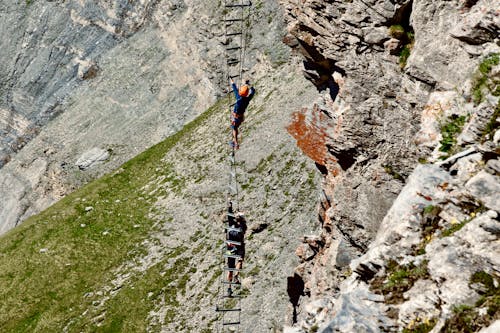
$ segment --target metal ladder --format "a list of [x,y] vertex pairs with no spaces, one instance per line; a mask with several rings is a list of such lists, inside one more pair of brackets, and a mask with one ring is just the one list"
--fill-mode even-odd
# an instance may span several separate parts
[[[231,79],[241,82],[243,75],[243,63],[245,55],[246,31],[250,10],[252,4],[250,0],[224,0],[223,10],[224,40],[226,65],[226,75],[225,80]],[[242,310],[241,305],[241,284],[227,280],[227,273],[232,271],[233,273],[239,271],[235,268],[229,268],[227,264],[228,259],[232,259],[236,262],[241,258],[239,255],[226,252],[228,240],[224,240],[221,256],[223,264],[218,297],[216,307],[216,311],[218,315],[218,324],[217,332],[240,332],[240,327]],[[227,192],[226,202],[231,201],[235,210],[233,213],[228,212],[225,227],[225,235],[232,229],[228,223],[229,217],[234,218],[234,212],[239,211],[239,187],[237,176],[237,165],[235,148],[233,147],[228,157],[229,167],[229,178]],[[229,116],[235,104],[236,103],[229,103]],[[228,94],[232,94],[231,88]],[[228,293],[228,289],[231,289],[231,293]]]

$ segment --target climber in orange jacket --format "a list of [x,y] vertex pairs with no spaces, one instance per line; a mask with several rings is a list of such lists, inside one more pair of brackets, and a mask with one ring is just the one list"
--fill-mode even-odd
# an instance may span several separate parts
[[236,149],[240,148],[239,147],[238,138],[238,131],[239,127],[244,120],[244,114],[249,103],[253,97],[255,93],[255,88],[251,87],[248,80],[238,89],[236,85],[232,79],[230,80],[232,89],[236,98],[236,103],[232,112],[231,117],[231,124],[233,139],[230,145]]

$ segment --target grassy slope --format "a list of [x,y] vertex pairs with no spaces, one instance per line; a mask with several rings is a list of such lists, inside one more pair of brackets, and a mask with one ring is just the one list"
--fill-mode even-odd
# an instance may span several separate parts
[[[82,295],[94,290],[106,280],[109,272],[140,249],[136,246],[148,235],[154,221],[148,216],[153,207],[153,200],[140,191],[130,190],[143,188],[151,179],[162,175],[166,171],[158,168],[161,159],[180,139],[194,130],[218,109],[217,104],[185,127],[181,131],[126,163],[121,168],[75,192],[40,214],[29,219],[19,227],[4,235],[0,240],[0,332],[58,331],[69,319],[79,315],[91,306],[82,300]],[[140,301],[129,303],[131,298],[141,298],[154,287],[139,284],[131,296],[131,290],[122,290],[119,299],[113,301],[108,310],[112,318],[102,326],[102,331],[141,331],[146,328],[137,324],[144,321],[150,308]],[[76,321],[71,326],[91,331],[95,329],[84,320]],[[123,310],[117,310],[122,302],[134,305],[124,316]],[[175,279],[184,272],[175,269],[167,273]],[[162,276],[161,281],[153,278],[157,284],[165,284],[169,281]],[[152,269],[147,274],[160,277],[156,270]],[[94,207],[91,211],[86,212],[86,207]]]
[[[221,245],[222,231],[218,221],[223,209],[226,184],[228,126],[227,103],[221,101],[176,134],[133,159],[114,172],[89,184],[0,238],[0,332],[143,332],[147,331],[182,332],[210,332],[215,320],[214,302],[220,287],[221,261],[214,249]],[[251,106],[242,133],[242,149],[238,155],[242,193],[242,204],[251,225],[266,224],[267,229],[247,237],[247,255],[243,275],[250,283],[242,305],[245,310],[242,330],[264,331],[269,327],[280,327],[287,308],[286,279],[296,264],[294,253],[300,236],[313,230],[318,179],[313,163],[300,154],[293,141],[284,130],[290,114],[315,94],[314,90],[304,90],[304,82],[299,74],[286,68],[257,84],[258,93]],[[293,96],[284,92],[294,90]]]

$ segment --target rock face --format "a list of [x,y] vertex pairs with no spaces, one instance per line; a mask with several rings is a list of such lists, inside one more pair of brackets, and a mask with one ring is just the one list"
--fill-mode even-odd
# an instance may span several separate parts
[[[222,9],[218,4],[194,0],[146,1],[29,1],[10,1],[0,3],[0,31],[4,37],[0,42],[0,57],[4,59],[0,65],[0,192],[3,203],[0,207],[0,230],[5,231],[94,178],[116,167],[145,149],[176,132],[220,97],[224,66],[221,21]],[[265,76],[264,68],[276,66],[289,60],[290,52],[286,46],[279,44],[285,29],[282,20],[268,20],[279,11],[276,1],[263,3],[252,15],[251,39],[247,46],[247,73],[253,81]],[[94,146],[111,153],[108,162],[81,168],[77,160]]]
[[[498,177],[494,175],[498,152],[493,139],[498,123],[498,45],[499,19],[494,1],[353,1],[281,1],[286,11],[289,35],[284,39],[288,45],[303,56],[304,75],[319,91],[315,106],[297,111],[288,129],[306,155],[313,159],[323,175],[323,193],[319,207],[322,230],[318,247],[311,247],[315,257],[303,256],[295,273],[304,280],[305,292],[289,317],[294,329],[351,332],[401,329],[425,324],[452,327],[452,306],[468,303],[478,295],[469,287],[471,276],[485,271],[497,280],[498,263],[484,250],[496,248],[495,234],[484,230],[494,230],[498,192]],[[448,200],[455,204],[445,208],[439,229],[462,223],[479,237],[475,240],[456,240],[451,247],[446,271],[439,276],[431,267],[439,267],[437,250],[422,257],[410,252],[429,242],[419,225],[419,213],[428,205],[443,205]],[[405,304],[394,306],[389,300],[392,296],[377,291],[377,276],[391,277],[381,272],[395,263],[417,267],[425,260],[430,268],[404,296]],[[461,292],[447,299],[457,289],[444,292],[439,281],[450,278],[463,265],[471,265],[451,281],[463,287]],[[472,195],[475,207],[485,207],[491,211],[469,221],[471,212],[459,205]],[[307,303],[326,299],[316,314],[307,311]],[[418,162],[434,162],[459,153],[436,166],[417,166]],[[444,236],[445,241],[466,235],[462,230],[455,236]],[[304,242],[299,253],[308,254],[307,246]],[[465,243],[479,247],[468,252]],[[489,174],[479,170],[488,165]],[[330,314],[331,319],[325,319],[325,312]],[[489,264],[475,265],[483,260]]]

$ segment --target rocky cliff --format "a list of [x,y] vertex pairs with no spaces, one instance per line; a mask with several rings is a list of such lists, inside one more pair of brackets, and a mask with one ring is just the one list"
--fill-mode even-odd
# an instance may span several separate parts
[[[285,39],[288,45],[304,56],[303,73],[319,90],[316,103],[297,112],[288,128],[305,154],[312,158],[323,175],[323,193],[320,207],[321,234],[307,236],[297,252],[303,263],[296,268],[296,276],[304,282],[305,292],[290,313],[290,321],[297,324],[287,332],[319,331],[331,332],[423,330],[446,331],[475,330],[489,325],[498,319],[498,302],[490,299],[498,296],[498,196],[499,192],[498,165],[498,108],[499,34],[500,20],[495,1],[282,1],[287,13],[289,35]],[[468,307],[466,324],[456,319],[464,315],[460,307]],[[438,163],[456,153],[460,154]]]

